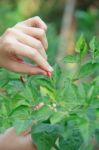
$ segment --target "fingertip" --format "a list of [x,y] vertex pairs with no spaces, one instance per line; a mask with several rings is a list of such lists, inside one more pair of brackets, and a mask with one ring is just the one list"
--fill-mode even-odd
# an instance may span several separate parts
[[42,23],[39,28],[42,28],[46,33],[48,28],[47,26],[42,20]]
[[45,23],[45,31],[49,30],[48,29],[48,27]]
[[47,25],[46,24],[41,17],[37,16],[35,17],[37,22],[39,23],[40,27],[46,31],[47,31]]
[[53,76],[52,75],[52,72],[49,72],[48,70],[47,75],[49,77]]

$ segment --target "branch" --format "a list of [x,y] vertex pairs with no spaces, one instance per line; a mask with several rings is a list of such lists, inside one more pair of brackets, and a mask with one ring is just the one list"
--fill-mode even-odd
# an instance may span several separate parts
[[63,14],[62,29],[61,27],[60,41],[58,55],[56,61],[62,68],[63,64],[61,66],[61,61],[64,57],[66,54],[66,48],[67,50],[70,45],[71,47],[70,40],[71,38],[72,40],[73,25],[74,27],[73,21],[74,23],[74,15],[76,3],[76,0],[66,0],[64,14]]

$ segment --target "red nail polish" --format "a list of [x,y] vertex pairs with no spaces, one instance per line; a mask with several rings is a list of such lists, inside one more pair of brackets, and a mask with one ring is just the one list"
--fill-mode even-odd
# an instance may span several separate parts
[[47,74],[48,77],[51,77],[52,74],[53,73],[48,71]]

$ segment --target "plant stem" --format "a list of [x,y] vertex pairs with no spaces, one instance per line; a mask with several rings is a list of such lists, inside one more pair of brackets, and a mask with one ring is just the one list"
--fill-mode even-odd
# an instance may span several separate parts
[[58,146],[55,144],[54,146],[56,150],[60,150]]

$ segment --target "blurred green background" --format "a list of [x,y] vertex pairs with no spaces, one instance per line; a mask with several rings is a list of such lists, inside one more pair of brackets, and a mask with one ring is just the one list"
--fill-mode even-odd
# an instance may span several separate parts
[[[73,43],[78,36],[82,33],[83,33],[88,40],[94,35],[99,35],[99,0],[49,0],[0,0],[0,35],[2,35],[7,28],[11,27],[17,23],[18,22],[26,19],[30,17],[37,16],[37,15],[41,17],[48,25],[49,26],[48,35],[49,46],[48,53],[50,59],[49,60],[52,65],[55,62],[58,50],[60,49],[60,41],[59,43],[60,36],[64,38],[66,40],[72,40],[68,43]],[[69,53],[73,53],[73,48],[73,44],[69,44],[67,47],[63,45],[62,48],[67,49],[68,52],[69,50]],[[64,36],[67,34],[67,30],[69,32],[67,37]],[[69,22],[71,19],[71,23]],[[62,32],[63,30],[64,34]],[[68,46],[71,45],[72,45],[72,46]]]

